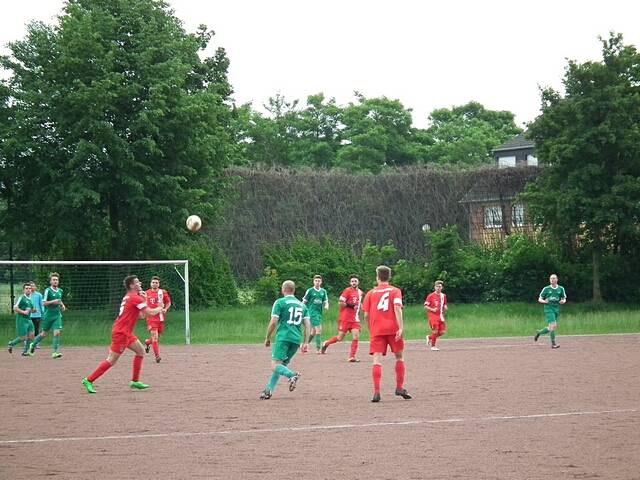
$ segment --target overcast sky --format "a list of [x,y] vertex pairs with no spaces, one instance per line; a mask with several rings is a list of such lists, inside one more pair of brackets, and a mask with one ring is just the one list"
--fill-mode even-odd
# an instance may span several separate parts
[[[519,125],[533,120],[539,112],[539,86],[551,86],[559,90],[567,59],[582,61],[600,59],[601,46],[597,38],[612,30],[623,34],[627,44],[640,45],[640,2],[617,0],[598,1],[556,0],[521,1],[517,0],[450,0],[441,2],[397,0],[278,0],[174,0],[169,2],[190,33],[202,22],[216,32],[210,53],[220,45],[226,49],[231,62],[230,77],[237,103],[251,102],[259,110],[270,96],[280,93],[289,99],[305,99],[307,95],[322,92],[343,105],[353,100],[356,89],[367,97],[382,96],[397,99],[413,110],[414,126],[426,127],[428,114],[435,108],[454,106],[477,100],[491,110],[512,110]],[[0,23],[0,43],[7,54],[6,43],[24,37],[26,23],[33,19],[53,23],[64,2],[60,0],[20,0],[12,2],[3,1]]]

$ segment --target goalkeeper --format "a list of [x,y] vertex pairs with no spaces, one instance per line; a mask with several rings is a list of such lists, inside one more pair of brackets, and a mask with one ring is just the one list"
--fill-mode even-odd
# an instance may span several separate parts
[[324,354],[329,346],[343,340],[347,332],[351,332],[352,339],[348,362],[360,362],[356,357],[358,346],[360,330],[361,326],[360,321],[360,306],[363,293],[359,288],[359,278],[353,274],[350,278],[350,286],[345,289],[341,294],[339,298],[339,304],[338,335],[331,338],[323,343],[321,351]]

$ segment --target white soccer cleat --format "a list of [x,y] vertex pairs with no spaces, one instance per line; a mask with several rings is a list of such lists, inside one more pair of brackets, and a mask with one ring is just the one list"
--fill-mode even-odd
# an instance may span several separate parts
[[437,348],[439,347],[433,346],[429,349],[432,351],[438,351],[441,349]]

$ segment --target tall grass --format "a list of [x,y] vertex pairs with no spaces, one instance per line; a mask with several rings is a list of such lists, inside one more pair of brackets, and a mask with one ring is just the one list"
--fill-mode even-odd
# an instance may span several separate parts
[[[451,305],[446,315],[448,330],[445,338],[467,338],[513,336],[530,336],[545,325],[541,305],[518,303],[503,303],[499,304],[471,304]],[[270,314],[270,306],[262,305],[194,311],[191,315],[191,337],[193,343],[259,343],[263,341]],[[592,334],[640,332],[640,306],[624,304],[566,304],[561,309],[558,334]],[[93,318],[88,312],[81,313],[65,315],[63,329],[63,345],[109,345],[112,322]],[[405,339],[422,339],[428,334],[423,306],[415,305],[405,307]],[[176,312],[169,316],[162,342],[168,344],[184,344],[184,325],[181,314]],[[323,338],[328,338],[337,332],[337,307],[334,303],[329,312],[325,312],[323,327]],[[0,315],[0,335],[7,341],[15,337],[15,323],[12,315]],[[139,321],[135,333],[141,338],[146,338],[145,321]],[[368,340],[368,330],[364,327],[362,338]]]

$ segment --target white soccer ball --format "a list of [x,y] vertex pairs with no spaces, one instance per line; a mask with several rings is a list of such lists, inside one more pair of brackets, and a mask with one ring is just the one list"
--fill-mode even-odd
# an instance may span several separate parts
[[188,230],[192,232],[196,232],[199,231],[202,225],[202,221],[200,217],[197,215],[191,215],[187,218],[186,222],[186,226]]

